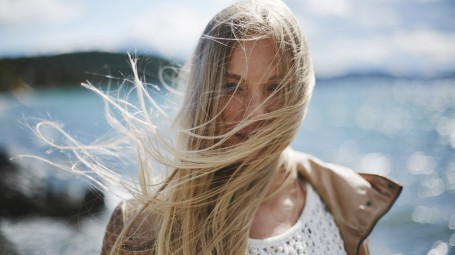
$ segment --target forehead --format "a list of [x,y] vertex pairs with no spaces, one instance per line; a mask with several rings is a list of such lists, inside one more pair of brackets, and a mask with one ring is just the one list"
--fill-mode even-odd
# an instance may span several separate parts
[[257,82],[266,81],[273,77],[279,76],[279,58],[277,57],[275,45],[271,39],[261,39],[263,40],[247,41],[241,42],[235,46],[231,53],[227,68],[228,75],[229,74],[241,77],[245,82]]

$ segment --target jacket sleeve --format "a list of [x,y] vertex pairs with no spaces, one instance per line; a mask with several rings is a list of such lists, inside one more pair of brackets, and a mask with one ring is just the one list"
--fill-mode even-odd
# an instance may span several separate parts
[[123,230],[124,224],[124,210],[125,202],[123,201],[119,203],[119,204],[115,209],[112,214],[109,222],[106,228],[101,251],[101,255],[108,255],[110,254],[113,247],[119,237],[122,230]]

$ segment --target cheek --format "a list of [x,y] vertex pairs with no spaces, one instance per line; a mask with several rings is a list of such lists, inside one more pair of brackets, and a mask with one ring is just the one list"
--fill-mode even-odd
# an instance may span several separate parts
[[284,107],[284,100],[282,98],[276,97],[277,98],[272,98],[268,104],[268,112],[270,112],[275,111]]

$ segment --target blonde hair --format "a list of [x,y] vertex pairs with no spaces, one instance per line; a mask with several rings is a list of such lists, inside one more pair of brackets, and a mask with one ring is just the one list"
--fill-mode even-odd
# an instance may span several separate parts
[[[305,113],[314,86],[314,76],[307,44],[295,17],[285,4],[277,0],[258,1],[251,0],[235,3],[218,13],[208,24],[200,38],[186,72],[182,71],[182,81],[180,85],[186,90],[181,108],[175,119],[176,141],[163,134],[149,110],[150,105],[163,118],[171,122],[167,112],[162,109],[149,94],[147,85],[139,79],[134,61],[132,61],[134,77],[132,82],[139,102],[136,106],[121,98],[115,98],[89,84],[84,85],[99,94],[107,104],[106,115],[109,122],[117,131],[116,138],[93,146],[84,146],[68,136],[71,146],[52,145],[61,149],[72,150],[80,162],[107,183],[120,184],[144,204],[144,209],[150,210],[159,216],[153,250],[157,254],[243,254],[247,252],[247,241],[252,220],[261,201],[266,197],[273,179],[280,170],[284,170],[289,177],[293,170],[293,163],[282,153],[294,137]],[[232,50],[246,41],[255,41],[263,39],[272,40],[276,49],[275,58],[279,64],[281,82],[270,97],[279,97],[281,107],[258,117],[247,116],[231,130],[226,131],[220,127],[220,115],[224,108],[219,99],[223,94],[222,86],[226,81],[226,70]],[[98,155],[120,156],[118,149],[127,147],[136,150],[139,185],[125,179],[101,163]],[[267,125],[261,125],[250,138],[237,145],[227,146],[226,141],[237,132],[257,121],[265,121]],[[156,179],[162,172],[156,165],[165,166],[170,172],[163,182]],[[116,255],[128,225],[122,233],[111,253]],[[78,171],[74,166],[70,171]],[[37,134],[41,132],[37,126]]]

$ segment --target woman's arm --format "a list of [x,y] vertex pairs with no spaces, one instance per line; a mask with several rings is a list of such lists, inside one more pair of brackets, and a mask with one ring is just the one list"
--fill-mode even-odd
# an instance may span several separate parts
[[[157,230],[156,220],[158,219],[157,214],[153,213],[149,210],[143,204],[136,200],[121,201],[112,214],[111,218],[107,226],[102,246],[101,255],[111,255],[112,250],[114,255],[129,254],[139,255],[146,254],[152,254],[155,242],[156,228]],[[128,229],[123,233],[124,228]]]

